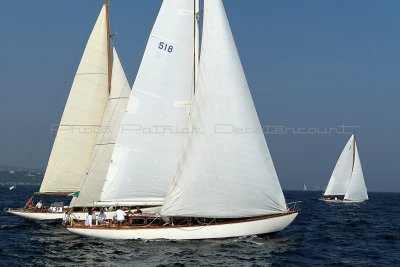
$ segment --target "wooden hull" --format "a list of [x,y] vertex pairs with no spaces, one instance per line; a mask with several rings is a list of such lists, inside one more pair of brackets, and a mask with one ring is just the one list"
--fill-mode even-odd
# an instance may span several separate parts
[[91,228],[84,226],[67,226],[69,232],[83,236],[107,239],[142,239],[147,240],[158,239],[181,240],[207,239],[220,238],[225,238],[252,235],[265,235],[280,232],[292,222],[299,213],[296,211],[280,215],[259,217],[253,219],[233,221],[231,222],[205,225],[187,226],[154,226],[136,227],[132,226],[108,227],[100,227],[94,226]]

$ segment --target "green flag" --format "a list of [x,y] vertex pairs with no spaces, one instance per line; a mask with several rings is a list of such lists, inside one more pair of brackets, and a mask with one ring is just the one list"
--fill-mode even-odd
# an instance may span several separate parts
[[76,191],[78,192],[75,192],[68,194],[68,196],[79,197],[80,191]]

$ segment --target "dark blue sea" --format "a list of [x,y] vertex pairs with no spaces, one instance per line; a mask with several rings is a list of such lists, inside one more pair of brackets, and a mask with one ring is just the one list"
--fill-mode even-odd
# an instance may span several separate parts
[[[0,217],[0,266],[7,266],[400,266],[400,193],[369,193],[370,200],[360,204],[339,204],[322,202],[317,200],[322,192],[302,191],[285,191],[286,201],[301,201],[301,212],[292,225],[274,237],[267,239],[255,237],[246,237],[218,240],[186,241],[109,241],[86,238],[70,235],[59,223],[36,223],[9,215],[2,211]],[[18,186],[15,190],[9,191],[8,187],[1,187],[0,208],[21,206],[37,187],[27,186]]]

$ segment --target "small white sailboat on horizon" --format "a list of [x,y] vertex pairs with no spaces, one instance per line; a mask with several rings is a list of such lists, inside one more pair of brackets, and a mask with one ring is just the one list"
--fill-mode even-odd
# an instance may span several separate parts
[[303,187],[303,191],[307,191],[308,190],[306,184],[304,184]]
[[[69,94],[49,159],[45,174],[39,191],[30,198],[24,208],[8,208],[5,212],[28,219],[39,220],[63,219],[63,213],[70,210],[70,206],[65,206],[61,203],[56,203],[47,209],[43,207],[39,209],[32,205],[32,197],[37,196],[74,196],[83,195],[80,202],[75,203],[73,198],[73,204],[84,206],[84,199],[87,194],[86,187],[82,188],[83,179],[89,176],[97,175],[104,166],[104,160],[108,165],[109,159],[107,155],[111,153],[116,137],[114,128],[119,129],[130,92],[130,87],[116,51],[111,44],[109,21],[109,6],[107,0],[102,8],[88,40],[73,82]],[[98,187],[98,182],[90,183],[91,179],[87,179],[87,188],[93,191]],[[80,216],[84,218],[88,212],[81,212]],[[98,179],[105,179],[100,174]],[[99,182],[101,187],[104,182]]]
[[[262,129],[239,57],[222,1],[218,0],[204,0],[203,34],[198,75],[196,64],[196,40],[199,11],[197,0],[164,0],[150,36],[142,62],[133,87],[124,121],[136,125],[137,121],[146,118],[151,121],[143,121],[155,131],[144,134],[136,129],[128,133],[121,129],[116,144],[99,203],[109,203],[114,205],[160,203],[162,211],[153,213],[140,211],[126,215],[126,221],[118,223],[108,220],[106,224],[86,226],[78,222],[66,226],[71,233],[85,236],[109,239],[199,239],[222,238],[252,235],[270,235],[283,230],[294,220],[299,211],[288,208],[262,131],[226,133],[216,131],[215,126],[228,123],[232,126]],[[156,127],[163,126],[164,119],[170,122],[167,126],[180,130],[185,129],[184,133],[158,132]],[[187,113],[186,119],[178,115],[171,121],[170,113]],[[170,135],[169,142],[161,142],[166,136]],[[145,116],[155,112],[157,117]],[[165,94],[164,90],[174,90],[169,94]],[[171,83],[179,86],[170,88]],[[170,144],[183,144],[176,147]]]
[[355,138],[355,134],[353,134],[348,141],[343,150],[334,169],[325,191],[321,198],[321,200],[333,202],[362,202],[368,200],[368,195],[363,173]]

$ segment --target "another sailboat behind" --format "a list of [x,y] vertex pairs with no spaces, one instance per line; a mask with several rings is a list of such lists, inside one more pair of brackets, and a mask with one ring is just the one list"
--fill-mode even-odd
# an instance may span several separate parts
[[[108,0],[102,8],[88,41],[75,76],[56,136],[42,183],[39,191],[34,195],[44,195],[61,196],[76,195],[92,161],[94,149],[99,130],[101,132],[103,118],[109,101],[112,79],[111,49],[110,40],[108,6]],[[25,206],[24,208],[12,208],[5,210],[9,213],[29,219],[42,220],[61,219],[64,211],[69,210],[67,206],[57,203],[57,205],[48,209],[43,207],[39,208]],[[32,203],[32,197],[27,203]],[[118,59],[117,55],[114,59]]]
[[334,169],[326,189],[321,199],[325,201],[344,202],[362,202],[368,199],[368,195],[360,160],[355,138],[355,134],[353,134],[348,141],[342,152]]

